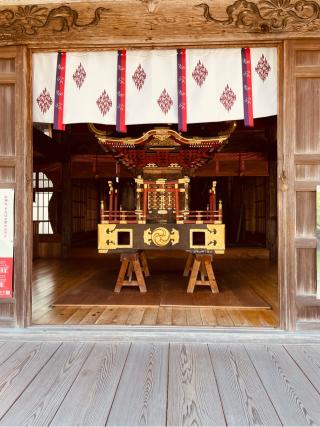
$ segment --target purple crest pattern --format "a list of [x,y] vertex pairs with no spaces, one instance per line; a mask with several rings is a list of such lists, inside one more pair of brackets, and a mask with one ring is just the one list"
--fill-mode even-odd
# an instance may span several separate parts
[[201,87],[204,82],[205,81],[208,74],[208,70],[206,68],[201,62],[200,60],[199,60],[192,74],[192,76],[199,87]]
[[36,100],[40,109],[43,115],[44,114],[50,109],[50,108],[53,102],[49,92],[48,92],[46,88],[40,93],[40,94]]
[[168,92],[164,89],[161,94],[157,101],[160,108],[164,114],[167,114],[173,104],[172,98],[170,96]]
[[133,82],[134,80],[135,85],[139,91],[141,90],[145,82],[146,78],[146,74],[144,70],[141,65],[140,63],[139,65],[132,76]]
[[86,72],[84,68],[81,63],[80,63],[73,75],[73,79],[75,82],[79,90],[82,86],[86,77]]
[[109,96],[106,92],[106,90],[103,90],[102,94],[99,97],[96,102],[97,105],[102,115],[104,116],[108,113],[112,106],[112,102]]
[[232,108],[236,100],[236,95],[231,88],[227,84],[220,98],[220,101],[227,111],[229,112]]
[[258,62],[256,68],[255,66],[255,70],[263,82],[265,81],[268,76],[270,71],[271,71],[271,67],[266,58],[263,54],[262,55]]

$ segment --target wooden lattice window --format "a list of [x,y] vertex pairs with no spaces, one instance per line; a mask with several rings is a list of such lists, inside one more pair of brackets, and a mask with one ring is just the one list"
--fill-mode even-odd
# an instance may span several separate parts
[[33,221],[38,223],[38,234],[53,234],[53,230],[50,222],[49,215],[49,203],[51,198],[53,194],[53,184],[51,180],[42,172],[33,172],[33,187],[34,191],[33,208]]

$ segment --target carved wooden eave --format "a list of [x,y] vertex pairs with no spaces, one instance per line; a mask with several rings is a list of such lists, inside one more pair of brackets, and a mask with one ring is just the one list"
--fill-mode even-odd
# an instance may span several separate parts
[[51,4],[23,4],[0,7],[0,45],[26,44],[32,47],[51,48],[88,47],[93,45],[110,47],[151,46],[178,46],[211,45],[222,40],[225,44],[237,42],[259,43],[263,40],[280,40],[288,38],[320,37],[320,2],[313,0],[261,0],[255,1],[237,0],[233,2],[229,0],[212,1],[190,0],[108,0],[110,1]]
[[160,127],[152,129],[146,132],[141,136],[137,138],[127,137],[117,138],[113,138],[108,135],[106,131],[98,129],[94,124],[90,123],[88,125],[89,130],[93,133],[100,144],[111,147],[142,148],[152,146],[154,149],[162,147],[180,147],[184,146],[192,148],[199,148],[203,147],[210,148],[216,148],[222,146],[230,137],[237,127],[237,122],[231,122],[227,130],[219,133],[218,135],[211,137],[190,137],[184,136],[172,129],[165,127]]

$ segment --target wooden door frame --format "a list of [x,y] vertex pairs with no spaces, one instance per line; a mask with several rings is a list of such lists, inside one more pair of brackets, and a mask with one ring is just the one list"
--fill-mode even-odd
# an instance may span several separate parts
[[[287,197],[287,192],[282,190],[280,178],[283,174],[284,167],[288,167],[288,162],[284,165],[283,159],[290,151],[288,144],[285,151],[284,140],[284,130],[286,127],[283,122],[284,118],[283,109],[283,95],[284,49],[284,43],[281,41],[259,41],[245,43],[246,46],[251,47],[263,46],[274,47],[278,48],[278,103],[277,130],[277,203],[278,229],[278,289],[279,311],[279,324],[278,329],[289,330],[294,328],[290,306],[290,290],[288,276],[286,250],[290,239],[286,235],[287,228],[286,215],[288,203],[291,199]],[[23,311],[26,315],[25,320],[20,316],[20,326],[32,326],[32,251],[30,250],[29,262],[31,262],[31,271],[26,275],[28,295]],[[58,45],[52,45],[44,50],[40,46],[28,48],[30,92],[28,97],[30,101],[28,116],[29,116],[32,124],[31,113],[32,109],[31,100],[32,84],[31,80],[32,74],[32,53],[42,51],[54,51],[61,50]],[[206,48],[243,47],[244,43],[235,40],[225,44],[218,42],[212,42],[206,46]],[[70,46],[64,46],[62,50],[91,50],[97,48],[93,45],[88,44],[80,49],[74,49]],[[188,47],[193,48],[202,48],[196,40],[192,41],[188,40]],[[27,232],[29,237],[28,241],[32,241],[32,218],[28,226]],[[28,196],[30,212],[32,212],[32,187]],[[107,50],[121,48],[121,46],[108,46],[107,44],[100,50]],[[32,167],[29,172],[28,180],[32,180]],[[153,44],[154,48],[163,48],[162,44],[157,45]],[[140,48],[141,44],[129,46],[132,48]],[[182,47],[179,45],[175,46],[170,46],[171,49]],[[254,328],[248,328],[249,331]],[[233,330],[236,328],[229,328]]]
[[[22,125],[16,127],[16,139],[19,141],[24,141],[24,146],[19,149],[20,164],[24,167],[18,167],[16,181],[17,190],[21,194],[16,203],[15,239],[21,242],[18,252],[14,257],[15,273],[14,280],[18,275],[18,290],[14,282],[16,306],[16,323],[18,327],[25,327],[30,325],[32,321],[32,275],[33,231],[32,214],[33,192],[33,161],[32,112],[31,108],[32,98],[32,84],[31,51],[25,46],[20,46],[21,54],[16,65],[20,77],[18,81],[17,92],[25,95],[25,99],[20,100],[19,109],[19,115]],[[22,197],[25,190],[25,198]]]
[[[287,78],[285,82],[285,91],[287,95],[284,101],[284,112],[285,118],[284,122],[288,124],[284,130],[284,142],[293,149],[286,149],[287,174],[286,183],[288,188],[287,225],[288,244],[286,249],[287,255],[288,304],[287,317],[289,330],[310,331],[320,329],[320,323],[318,317],[320,306],[320,301],[316,299],[316,291],[313,287],[316,281],[316,270],[311,269],[310,275],[306,277],[305,272],[310,271],[302,268],[303,263],[299,257],[302,251],[309,251],[309,256],[303,259],[306,263],[310,257],[310,251],[317,251],[317,238],[313,233],[301,231],[301,220],[299,220],[299,205],[298,193],[315,192],[319,181],[316,177],[312,177],[307,174],[301,178],[298,172],[298,166],[312,165],[319,168],[320,160],[318,148],[314,151],[308,147],[301,148],[305,138],[310,145],[314,144],[307,133],[303,135],[303,139],[298,139],[299,100],[298,81],[309,80],[319,81],[320,75],[320,66],[316,63],[298,63],[298,52],[308,53],[320,51],[320,38],[309,40],[303,40],[299,39],[284,42],[285,62],[287,66]],[[303,313],[309,309],[318,311],[316,315]]]
[[[4,137],[4,148],[7,142],[12,148],[8,151],[4,150],[0,158],[0,167],[7,167],[12,170],[13,178],[0,184],[0,188],[11,188],[15,191],[14,204],[14,262],[13,275],[14,289],[13,298],[0,300],[0,327],[28,326],[31,313],[31,267],[32,239],[29,239],[30,223],[32,226],[32,210],[30,210],[30,195],[32,200],[32,181],[30,177],[32,170],[32,132],[32,124],[29,106],[31,101],[29,97],[30,92],[28,88],[30,75],[28,65],[28,48],[24,46],[8,46],[0,49],[0,55],[1,61],[12,61],[14,65],[11,72],[0,72],[0,84],[9,87],[13,87],[13,96],[6,100],[8,109],[13,108],[12,114],[14,122],[12,135]],[[8,128],[11,124],[9,119]]]

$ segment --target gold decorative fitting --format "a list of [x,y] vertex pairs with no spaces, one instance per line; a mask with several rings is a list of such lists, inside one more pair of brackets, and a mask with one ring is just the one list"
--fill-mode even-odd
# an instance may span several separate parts
[[[225,224],[212,225],[214,224],[207,224],[207,228],[194,228],[190,229],[189,241],[190,249],[201,249],[209,251],[213,251],[216,253],[224,253],[225,249]],[[201,233],[203,238],[197,241],[196,235],[198,238]]]
[[[127,229],[121,228],[117,228],[116,224],[107,224],[103,223],[98,225],[98,251],[101,253],[106,253],[110,250],[119,249],[129,249],[133,248],[133,229],[129,228]],[[130,239],[126,239],[124,243],[122,243],[119,237],[121,233],[126,235]]]
[[103,253],[107,253],[109,249],[116,249],[116,232],[115,234],[116,225],[112,224],[98,224],[98,251]]
[[108,131],[99,129],[94,124],[90,123],[88,125],[89,130],[93,133],[99,142],[104,145],[110,145],[117,146],[121,143],[122,146],[126,144],[128,148],[133,148],[138,145],[146,143],[148,147],[168,147],[166,148],[175,147],[182,145],[188,145],[194,147],[200,147],[204,144],[209,147],[211,145],[221,144],[225,142],[236,129],[237,123],[235,122],[231,122],[229,127],[225,132],[219,132],[218,136],[210,137],[196,137],[188,138],[183,136],[174,130],[169,128],[155,128],[148,131],[138,138],[132,138],[128,137],[124,138],[113,138],[108,136]]
[[177,167],[170,167],[172,166],[164,167],[159,167],[159,166],[154,168],[152,167],[145,166],[144,168],[143,166],[143,173],[151,176],[155,176],[164,175],[168,176],[174,174],[180,173],[182,169],[182,167],[181,166]]
[[172,228],[170,232],[167,228],[163,227],[157,227],[157,228],[153,230],[152,232],[150,228],[149,228],[145,230],[144,231],[143,237],[144,243],[150,246],[151,244],[152,243],[158,247],[164,247],[168,245],[171,241],[171,245],[173,246],[179,243],[179,231],[173,228]]
[[180,183],[188,184],[190,182],[190,178],[187,176],[185,176],[177,181]]

